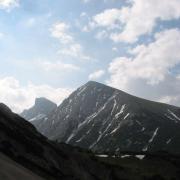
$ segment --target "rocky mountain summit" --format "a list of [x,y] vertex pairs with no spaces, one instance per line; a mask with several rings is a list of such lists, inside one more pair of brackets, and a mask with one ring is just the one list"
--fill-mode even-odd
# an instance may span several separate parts
[[67,99],[66,99],[48,116],[32,122],[42,134],[50,139],[80,147],[98,152],[109,152],[132,151],[156,152],[157,151],[167,151],[172,153],[176,153],[180,152],[180,145],[179,141],[180,137],[180,108],[165,104],[151,101],[136,97],[114,88],[95,82],[91,81],[74,91]]
[[41,97],[42,98],[37,98],[36,97],[34,106],[27,110],[24,110],[20,115],[24,118],[29,121],[32,121],[44,118],[55,109],[57,108],[57,105],[51,101],[45,98]]

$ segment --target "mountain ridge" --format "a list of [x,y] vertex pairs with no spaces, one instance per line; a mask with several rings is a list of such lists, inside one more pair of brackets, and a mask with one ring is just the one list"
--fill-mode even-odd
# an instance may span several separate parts
[[166,103],[153,100],[148,99],[138,96],[134,95],[130,93],[128,93],[124,91],[114,87],[112,87],[108,85],[104,84],[100,82],[94,81],[88,81],[88,82],[81,86],[80,88],[83,86],[90,84],[97,84],[102,85],[108,88],[112,88],[113,89],[121,92],[125,94],[133,97],[136,98],[147,101],[154,103],[158,103],[158,104],[171,106],[176,108],[180,108],[180,106],[175,105]]
[[151,101],[131,95],[120,90],[92,81],[90,81],[76,90],[67,98],[47,117],[32,122],[42,134],[51,139],[70,144],[74,146],[80,146],[81,148],[90,149],[99,152],[107,151],[105,152],[131,151],[170,151],[172,154],[171,148],[174,152],[180,152],[180,145],[178,145],[178,140],[180,137],[179,128],[180,130],[180,108],[167,104]]

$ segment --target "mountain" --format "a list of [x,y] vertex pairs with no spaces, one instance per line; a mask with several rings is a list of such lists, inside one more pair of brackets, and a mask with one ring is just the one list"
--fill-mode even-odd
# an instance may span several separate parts
[[180,179],[180,155],[172,155],[161,152],[158,154],[137,153],[121,154],[117,156],[110,156],[102,154],[93,154],[92,152],[77,148],[64,144],[51,141],[46,138],[37,131],[35,127],[18,115],[13,113],[6,105],[0,103],[0,175],[0,179],[5,180],[32,180],[59,180],[57,179],[66,180],[169,180],[171,179],[176,180]]
[[34,106],[29,109],[23,111],[20,115],[24,118],[29,121],[33,121],[44,118],[55,109],[57,108],[57,105],[51,101],[45,98],[41,97],[42,98],[37,98],[36,97]]
[[[78,149],[68,146],[64,144],[58,144],[49,140],[36,131],[35,127],[16,114],[15,114],[5,105],[1,103],[0,106],[0,152],[12,160],[13,162],[10,163],[11,168],[7,166],[7,169],[9,176],[5,176],[7,175],[4,168],[3,170],[1,166],[0,175],[1,178],[10,180],[13,179],[18,179],[18,174],[20,178],[20,170],[22,170],[24,174],[26,170],[24,170],[20,167],[19,169],[18,166],[22,166],[28,169],[37,174],[45,179],[52,180],[58,179],[67,180],[75,180],[73,179],[81,180],[110,179],[112,169],[102,164],[95,160],[92,160],[90,156],[86,153],[78,152]],[[0,163],[3,162],[4,156],[2,158],[0,155]],[[10,161],[7,158],[5,161],[6,162]],[[14,161],[20,165],[15,165]],[[12,177],[14,171],[14,178]],[[14,166],[17,166],[16,170]]]
[[134,151],[138,152],[141,151],[147,152],[166,151],[173,153],[180,153],[180,145],[179,141],[180,137],[180,108],[166,104],[154,102],[136,97],[119,90],[96,82],[91,81],[79,88],[74,92],[56,109],[47,117],[33,123],[41,133],[50,139],[60,142],[65,142],[74,146],[78,146],[83,148],[90,149],[97,152],[105,152]]

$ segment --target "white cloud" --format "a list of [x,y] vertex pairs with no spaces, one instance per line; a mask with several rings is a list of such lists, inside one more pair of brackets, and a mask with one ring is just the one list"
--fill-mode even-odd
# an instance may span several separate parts
[[92,27],[92,28],[97,26],[104,27],[111,29],[119,27],[119,23],[121,19],[121,11],[118,9],[108,9],[102,12],[103,13],[98,14],[93,17],[93,21],[91,22],[90,27]]
[[83,48],[80,44],[76,43],[71,43],[73,44],[69,44],[69,46],[61,49],[58,51],[58,54],[66,56],[69,56],[77,59],[90,60],[91,60],[91,57],[84,54],[83,49]]
[[165,96],[159,99],[159,101],[163,103],[172,104],[180,106],[180,102],[179,104],[180,100],[180,95],[176,94],[178,95],[176,95],[172,96],[174,95],[170,96]]
[[111,62],[109,67],[109,71],[111,75],[110,79],[108,83],[113,86],[129,92],[136,95],[141,96],[152,99],[157,100],[167,99],[167,97],[171,97],[171,102],[176,103],[173,97],[179,96],[180,88],[180,79],[176,77],[176,76],[173,72],[173,68],[180,64],[180,53],[179,49],[180,45],[180,29],[172,29],[166,30],[155,34],[155,41],[147,45],[140,45],[130,51],[134,56],[133,58],[121,57],[117,58]]
[[88,3],[92,0],[82,0],[83,3]]
[[1,40],[4,36],[4,34],[0,32],[0,38]]
[[103,70],[98,70],[90,74],[88,78],[90,79],[88,80],[96,80],[102,77],[105,73],[105,71]]
[[122,21],[125,25],[124,30],[120,33],[112,34],[111,38],[115,41],[119,42],[117,41],[133,42],[137,41],[138,37],[144,34],[151,33],[156,24],[159,19],[163,20],[167,20],[176,19],[180,17],[180,1],[178,0],[170,0],[172,1],[166,0],[148,0],[150,1],[142,0],[132,0],[132,7],[124,9],[122,9]]
[[52,37],[57,38],[59,41],[61,45],[61,47],[58,53],[65,56],[69,56],[77,59],[87,60],[91,60],[91,57],[90,57],[84,53],[84,49],[81,44],[78,43],[70,32],[70,25],[67,24],[63,22],[58,22],[54,24],[53,24],[52,28],[50,28],[51,33]]
[[0,0],[0,9],[1,9],[9,11],[14,8],[19,6],[19,0]]
[[82,12],[80,15],[81,19],[82,18],[87,16],[87,13],[86,12]]
[[65,44],[70,43],[74,41],[73,37],[70,35],[69,30],[70,26],[67,24],[63,22],[58,22],[54,24],[53,24],[52,28],[50,28],[51,33],[52,37],[59,39],[61,43]]
[[12,77],[5,77],[0,79],[0,92],[1,96],[0,97],[0,101],[4,103],[10,107],[13,111],[20,113],[23,109],[28,108],[34,104],[34,101],[36,97],[45,97],[59,104],[64,99],[72,92],[72,89],[66,88],[54,88],[48,85],[38,85],[38,86],[31,83],[27,83],[29,84],[25,86],[20,85],[19,81],[16,79]]
[[[117,28],[116,29],[116,32],[110,31],[109,34],[110,38],[115,42],[122,42],[133,43],[137,41],[140,36],[146,34],[151,33],[154,28],[159,20],[169,20],[176,19],[180,18],[180,1],[178,0],[130,0],[131,4],[128,6],[123,7],[119,9],[108,9],[94,16],[91,21],[90,21],[88,26],[86,26],[86,31],[99,27],[107,28],[108,30]],[[119,29],[118,31],[117,29],[118,27]]]
[[47,71],[64,71],[62,72],[67,71],[77,71],[81,69],[77,66],[73,64],[65,63],[61,63],[63,62],[58,61],[54,63],[52,62],[46,61],[39,64]]
[[118,48],[116,47],[114,47],[113,46],[112,51],[117,52],[118,52]]
[[30,17],[32,18],[27,19],[25,23],[26,28],[27,27],[31,27],[35,25],[36,23],[36,19],[34,17]]
[[107,38],[108,37],[108,33],[104,30],[100,31],[96,34],[95,38],[96,36],[96,40],[97,39],[101,40]]
[[[96,2],[94,1],[96,0],[81,0],[82,2],[86,4],[92,1]],[[100,0],[105,3],[110,2],[114,2],[118,0]]]

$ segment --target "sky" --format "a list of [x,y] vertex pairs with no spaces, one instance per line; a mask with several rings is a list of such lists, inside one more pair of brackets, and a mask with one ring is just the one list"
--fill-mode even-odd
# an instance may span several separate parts
[[59,104],[74,90],[88,81],[92,80],[103,83],[140,97],[160,102],[168,103],[173,105],[180,106],[180,0],[71,0],[0,0],[0,101],[8,105],[14,111],[18,113],[32,106],[36,97],[45,97]]

